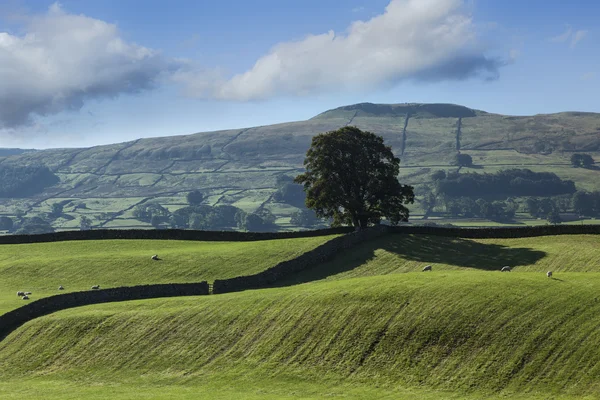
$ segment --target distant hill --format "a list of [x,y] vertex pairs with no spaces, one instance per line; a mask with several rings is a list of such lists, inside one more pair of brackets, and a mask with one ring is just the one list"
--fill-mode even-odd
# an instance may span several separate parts
[[0,148],[0,157],[4,157],[8,156],[17,155],[38,151],[39,150],[31,149],[10,148]]
[[401,181],[418,186],[430,182],[430,172],[439,169],[452,169],[450,162],[458,151],[470,154],[479,172],[493,172],[515,166],[534,170],[556,172],[561,178],[574,180],[578,188],[600,189],[600,172],[571,168],[569,160],[572,152],[587,152],[600,161],[600,114],[575,112],[528,116],[505,116],[451,104],[383,104],[361,103],[326,111],[308,120],[248,128],[144,139],[110,145],[75,149],[54,149],[9,155],[0,162],[18,165],[46,165],[60,178],[60,182],[31,199],[0,199],[0,214],[14,215],[16,208],[32,214],[49,212],[52,202],[63,202],[69,218],[55,222],[55,227],[62,229],[75,229],[82,214],[94,219],[94,226],[113,227],[149,226],[133,219],[132,210],[137,204],[155,201],[172,210],[185,206],[185,194],[191,190],[200,189],[205,193],[209,204],[230,204],[250,212],[265,207],[272,211],[282,229],[293,228],[288,219],[298,208],[272,200],[277,176],[284,174],[295,175],[302,170],[304,157],[314,135],[349,125],[381,135],[401,159]]

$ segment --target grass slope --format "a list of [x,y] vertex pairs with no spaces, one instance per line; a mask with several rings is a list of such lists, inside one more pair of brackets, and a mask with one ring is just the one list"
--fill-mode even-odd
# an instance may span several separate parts
[[350,250],[337,257],[332,261],[303,272],[280,284],[287,285],[323,279],[332,280],[420,271],[427,264],[431,264],[434,270],[451,271],[461,271],[467,269],[497,271],[506,265],[511,266],[514,272],[545,272],[549,270],[556,272],[600,272],[600,235],[565,235],[510,239],[467,239],[418,235],[387,235]]
[[[30,322],[0,343],[0,365],[5,388],[16,386],[23,379],[35,388],[47,379],[77,382],[84,387],[123,384],[133,394],[136,381],[163,391],[184,392],[228,376],[228,390],[244,393],[244,382],[253,381],[251,388],[272,394],[320,397],[332,389],[345,397],[372,398],[384,393],[391,397],[396,388],[454,391],[455,395],[479,397],[483,394],[510,395],[519,393],[525,398],[590,395],[599,395],[600,329],[598,293],[600,289],[600,273],[569,273],[554,281],[538,273],[506,274],[476,271],[448,271],[362,278],[216,296],[109,304],[65,311]],[[297,385],[315,384],[314,389],[304,392]]]
[[[104,288],[155,283],[176,283],[209,281],[256,273],[283,261],[291,259],[331,239],[333,236],[251,242],[210,242],[145,240],[70,241],[51,243],[0,245],[0,313],[22,306],[25,302],[16,296],[17,290],[32,291],[32,299],[60,293],[57,286],[63,285],[67,291],[88,290],[92,285],[99,284]],[[150,259],[153,254],[158,254],[161,260],[157,262]]]
[[[62,311],[27,323],[0,343],[0,395],[4,398],[32,397],[57,398],[164,398],[191,399],[200,396],[215,398],[435,398],[597,398],[600,394],[600,348],[596,345],[600,337],[600,295],[599,236],[567,236],[495,240],[452,240],[443,238],[392,235],[361,246],[316,269],[320,275],[297,277],[300,285],[221,295],[105,304]],[[504,264],[516,266],[515,272],[502,274],[495,269]],[[425,262],[435,265],[432,273],[417,272]],[[543,271],[556,270],[555,279],[547,279]]]

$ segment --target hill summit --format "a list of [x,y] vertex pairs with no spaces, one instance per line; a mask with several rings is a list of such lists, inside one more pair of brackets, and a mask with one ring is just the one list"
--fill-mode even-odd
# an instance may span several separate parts
[[405,117],[408,115],[415,118],[462,118],[475,117],[479,115],[487,115],[484,111],[474,110],[461,105],[438,103],[412,103],[390,104],[359,103],[340,107],[326,111],[312,118],[312,119],[337,118],[354,114],[355,117]]

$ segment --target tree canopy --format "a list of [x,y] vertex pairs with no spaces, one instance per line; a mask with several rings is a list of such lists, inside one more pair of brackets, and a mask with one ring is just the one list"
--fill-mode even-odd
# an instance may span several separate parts
[[191,206],[199,205],[203,202],[204,198],[204,197],[203,193],[198,190],[194,190],[194,191],[189,192],[186,197],[188,204],[193,205]]
[[591,155],[587,154],[582,154],[576,153],[571,156],[571,164],[575,167],[591,168],[595,162]]
[[470,167],[473,165],[473,161],[471,156],[467,154],[461,153],[459,153],[455,155],[455,157],[453,163],[456,165],[464,167]]
[[395,157],[390,147],[385,145],[383,138],[370,132],[366,132],[354,127],[344,127],[339,129],[314,136],[304,162],[306,172],[297,176],[295,182],[303,185],[306,192],[306,206],[314,210],[319,218],[333,218],[333,225],[351,225],[362,228],[375,224],[386,218],[393,224],[408,220],[409,211],[403,204],[414,202],[413,186],[399,184],[398,178],[400,158]]

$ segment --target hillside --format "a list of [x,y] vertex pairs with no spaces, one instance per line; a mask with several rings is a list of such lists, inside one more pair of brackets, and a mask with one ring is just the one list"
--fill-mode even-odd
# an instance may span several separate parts
[[[32,197],[24,199],[0,199],[0,214],[14,216],[20,212],[28,216],[42,215],[49,212],[53,203],[61,202],[65,207],[63,216],[51,222],[56,229],[77,229],[84,214],[91,219],[94,227],[151,227],[133,217],[132,211],[136,205],[155,201],[172,211],[185,206],[185,195],[191,190],[200,189],[207,195],[206,204],[233,205],[249,213],[262,208],[270,210],[277,218],[276,222],[281,229],[294,229],[289,217],[298,210],[295,206],[273,200],[276,177],[283,174],[295,175],[302,170],[302,162],[313,135],[348,125],[353,125],[383,136],[401,158],[401,181],[418,186],[430,182],[430,172],[439,169],[452,169],[450,162],[458,149],[472,156],[478,172],[493,172],[513,166],[557,173],[561,178],[574,180],[579,189],[600,190],[600,171],[570,167],[570,157],[575,151],[588,153],[600,160],[600,114],[571,112],[520,117],[499,115],[449,104],[398,104],[392,105],[364,103],[329,110],[309,120],[241,129],[144,139],[118,144],[78,149],[54,149],[9,156],[0,158],[0,165],[43,165],[48,167],[60,178],[60,182]],[[421,212],[417,203],[412,208],[414,214]]]
[[[256,399],[342,397],[346,398],[471,399],[513,398],[530,399],[597,398],[600,352],[596,344],[600,325],[597,295],[600,285],[598,252],[599,236],[571,236],[492,240],[454,240],[421,236],[390,235],[358,247],[320,268],[324,276],[305,279],[306,284],[220,295],[114,303],[67,310],[31,321],[0,342],[0,393],[3,398],[89,398],[190,399],[199,397]],[[511,273],[499,273],[496,266],[509,263],[517,268]],[[434,272],[422,273],[419,268],[426,263],[434,264]],[[555,280],[546,278],[545,268],[556,268]]]
[[[0,245],[0,314],[25,304],[14,294],[18,291],[31,291],[33,300],[52,295],[74,291],[89,290],[91,286],[99,284],[103,288],[159,283],[189,283],[229,278],[257,273],[312,249],[336,236],[329,236],[250,242],[208,242],[165,240],[128,240],[70,241],[47,243],[8,245]],[[153,261],[150,257],[157,252],[161,260]],[[66,289],[62,292],[56,290],[61,284]]]

